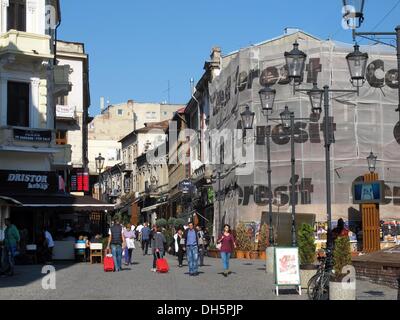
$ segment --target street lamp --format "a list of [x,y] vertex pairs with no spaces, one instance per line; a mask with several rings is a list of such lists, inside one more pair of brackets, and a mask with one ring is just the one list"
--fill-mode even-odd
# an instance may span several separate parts
[[301,83],[305,67],[305,63],[307,58],[307,56],[303,51],[299,50],[299,45],[297,41],[293,45],[292,51],[284,53],[286,64],[288,71],[288,76],[290,80],[293,80],[293,88],[295,93],[296,85]]
[[314,113],[318,113],[318,114],[322,113],[323,97],[323,91],[321,91],[318,87],[316,82],[315,84],[314,82],[313,87],[307,94],[309,95],[310,102],[312,107],[312,112]]
[[250,108],[247,104],[243,113],[241,113],[242,124],[242,128],[245,130],[251,130],[253,127],[255,117],[255,113],[250,111]]
[[[268,194],[269,216],[269,240],[270,246],[275,246],[275,241],[273,233],[273,225],[272,227],[273,222],[272,193],[272,179],[271,156],[271,126],[268,126],[266,134],[267,156],[268,166],[267,170],[268,178]],[[260,90],[259,93],[262,108],[263,112],[267,119],[267,125],[269,121],[269,113],[272,113],[276,94],[276,90],[267,87]]]
[[368,167],[371,174],[375,172],[376,170],[376,165],[377,159],[378,157],[371,151],[370,155],[367,158]]
[[363,22],[364,20],[364,10],[365,0],[343,0],[344,12],[343,18],[346,20],[349,27],[355,28],[359,28]]
[[101,172],[103,169],[105,160],[104,156],[103,158],[100,152],[99,155],[99,156],[95,158],[96,170],[97,171],[99,172],[99,200],[102,200],[102,196],[101,183]]
[[285,106],[285,110],[280,114],[281,121],[284,128],[290,130],[291,140],[291,196],[292,218],[292,226],[291,230],[292,236],[292,246],[295,247],[297,246],[296,225],[296,201],[295,197],[296,195],[295,190],[296,186],[295,185],[296,181],[295,176],[295,167],[296,163],[295,156],[295,117],[294,113],[289,110],[288,106]]
[[[357,32],[355,28],[353,28],[353,41],[356,41],[356,38],[359,37],[378,43],[393,47],[397,50],[397,69],[400,70],[400,24],[395,28],[395,32]],[[364,16],[363,13],[365,2],[364,0],[343,1],[344,4],[350,6],[348,8],[354,11],[352,14],[359,17],[360,21],[359,26],[362,24]],[[386,42],[383,40],[387,37],[395,37],[396,41],[396,45],[394,45],[390,42]],[[400,116],[400,85],[398,85],[398,90],[399,96],[398,107],[395,112],[399,112],[399,118]],[[360,66],[356,66],[359,68],[363,65],[360,62]],[[354,73],[351,73],[352,78]]]
[[362,87],[365,82],[367,64],[369,57],[367,53],[360,52],[358,43],[354,47],[354,51],[348,54],[346,57],[351,78],[351,82],[353,86],[358,88]]
[[272,114],[275,99],[276,95],[276,90],[272,89],[269,87],[264,87],[259,91],[259,95],[263,112],[267,112],[265,113],[271,112]]

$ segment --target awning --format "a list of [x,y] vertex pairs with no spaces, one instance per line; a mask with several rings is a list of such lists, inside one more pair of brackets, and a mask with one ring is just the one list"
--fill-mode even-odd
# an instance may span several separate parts
[[152,211],[163,205],[168,204],[168,202],[165,202],[161,203],[151,206],[141,209],[141,212],[147,212]]
[[20,203],[22,207],[33,208],[70,208],[76,211],[97,211],[114,210],[115,206],[114,204],[109,204],[98,200],[88,196],[81,196],[83,197],[68,195],[49,195],[45,196],[41,195],[33,196],[35,195],[17,195],[11,197]]
[[13,198],[4,196],[0,196],[0,201],[4,201],[7,205],[12,206],[22,206],[22,203],[21,203]]

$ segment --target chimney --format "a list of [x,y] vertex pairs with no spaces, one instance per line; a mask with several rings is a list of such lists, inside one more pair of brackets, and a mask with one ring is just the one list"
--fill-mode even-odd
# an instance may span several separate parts
[[212,64],[213,63],[218,63],[219,65],[221,58],[221,48],[219,47],[213,47],[212,50],[212,52],[210,56]]
[[105,99],[104,97],[100,97],[100,109],[102,114],[105,108]]
[[214,47],[213,46],[212,51],[210,56],[211,60],[208,64],[208,67],[211,73],[211,81],[220,74],[221,70],[221,48],[219,47]]
[[193,95],[195,92],[194,78],[192,78],[191,77],[190,82],[191,95]]

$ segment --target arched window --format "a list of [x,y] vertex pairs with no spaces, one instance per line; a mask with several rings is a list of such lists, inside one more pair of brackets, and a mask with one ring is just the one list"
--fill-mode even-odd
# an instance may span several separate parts
[[11,30],[11,29],[25,32],[26,30],[26,0],[9,0],[9,6],[7,12],[7,30]]

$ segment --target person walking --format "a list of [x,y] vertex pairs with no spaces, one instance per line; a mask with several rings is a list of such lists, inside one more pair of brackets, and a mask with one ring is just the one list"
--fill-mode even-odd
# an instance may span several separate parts
[[204,266],[205,247],[205,242],[204,233],[201,226],[197,226],[196,229],[198,238],[199,252],[199,265],[200,267]]
[[178,228],[177,232],[174,236],[174,246],[175,252],[178,258],[179,269],[183,267],[183,261],[185,249],[184,250],[185,246],[183,231],[181,228]]
[[148,223],[144,223],[143,229],[142,227],[141,230],[141,239],[143,255],[144,256],[148,254],[149,243],[150,241],[150,235],[151,231],[149,227],[148,228]]
[[196,229],[195,231],[194,226],[193,222],[189,222],[188,229],[186,229],[184,236],[186,248],[187,257],[189,268],[189,275],[192,276],[197,276],[199,275],[198,270],[199,265],[198,267],[199,252],[198,247],[199,247],[198,243],[198,239]]
[[221,245],[220,253],[221,251],[221,258],[224,270],[223,275],[226,277],[231,273],[229,269],[229,262],[232,254],[236,248],[236,243],[233,235],[231,231],[231,227],[229,225],[225,225],[224,227],[224,231],[223,232],[217,241],[218,242],[216,243]]
[[112,253],[116,272],[122,271],[122,248],[125,247],[125,241],[123,235],[123,228],[120,223],[118,219],[115,219],[113,225],[110,229],[110,234],[107,249],[108,250],[110,250],[110,246],[111,248]]
[[164,257],[165,251],[166,239],[164,235],[163,235],[161,231],[161,227],[155,227],[155,232],[153,232],[151,239],[151,244],[153,255],[153,265],[151,271],[153,272],[157,272],[157,259],[162,258]]
[[43,230],[45,242],[44,243],[45,253],[44,258],[45,256],[45,262],[48,263],[52,263],[53,251],[55,244],[53,238],[51,234],[48,230],[48,228],[44,228],[44,230]]
[[9,268],[7,275],[12,276],[14,275],[15,257],[19,248],[20,239],[20,235],[18,230],[16,226],[12,224],[10,219],[8,217],[5,221],[6,228],[4,234],[5,257],[4,261],[5,260],[8,264]]
[[125,248],[125,265],[127,266],[132,264],[132,261],[133,251],[135,248],[135,232],[133,228],[133,231],[131,227],[129,224],[123,233],[126,245]]

